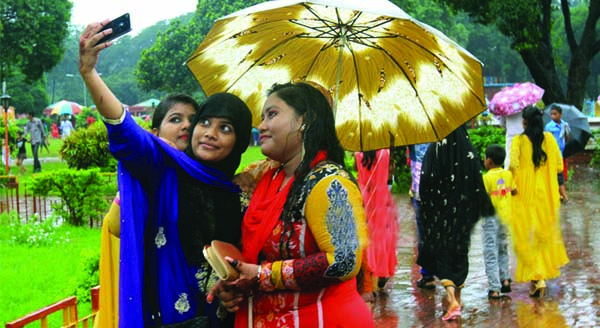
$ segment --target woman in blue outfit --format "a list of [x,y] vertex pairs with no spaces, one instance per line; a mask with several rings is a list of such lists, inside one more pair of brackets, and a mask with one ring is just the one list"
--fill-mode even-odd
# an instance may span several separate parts
[[119,188],[121,196],[121,262],[119,282],[119,327],[192,327],[224,324],[217,318],[217,310],[204,302],[206,291],[214,282],[211,271],[201,253],[203,246],[216,239],[239,244],[241,233],[241,211],[239,189],[230,181],[239,165],[242,153],[248,148],[251,134],[251,114],[246,104],[234,95],[223,93],[212,95],[198,108],[191,126],[189,146],[184,153],[169,146],[163,141],[139,127],[100,77],[95,68],[101,51],[110,46],[111,42],[94,45],[104,35],[112,30],[98,32],[108,21],[89,24],[80,39],[80,72],[108,129],[110,151],[119,161]]

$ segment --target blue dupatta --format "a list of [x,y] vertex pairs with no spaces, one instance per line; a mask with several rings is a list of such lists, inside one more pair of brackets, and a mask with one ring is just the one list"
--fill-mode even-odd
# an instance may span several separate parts
[[196,303],[191,293],[198,290],[198,268],[188,264],[178,241],[177,221],[178,215],[178,193],[177,170],[182,169],[192,178],[232,192],[239,192],[239,188],[230,181],[225,175],[190,158],[182,152],[168,145],[157,137],[138,126],[128,112],[123,123],[115,125],[107,124],[110,150],[119,161],[118,181],[121,198],[121,235],[119,293],[119,327],[146,327],[151,318],[147,302],[144,298],[144,232],[148,229],[160,231],[155,238],[157,258],[159,298],[162,320],[165,324],[183,321],[195,316]]

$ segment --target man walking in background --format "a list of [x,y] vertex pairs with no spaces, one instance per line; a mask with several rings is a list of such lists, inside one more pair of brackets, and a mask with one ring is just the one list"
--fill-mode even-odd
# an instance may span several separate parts
[[25,136],[30,135],[30,140],[34,164],[33,172],[35,173],[41,171],[41,164],[38,155],[39,149],[42,144],[46,139],[46,135],[41,121],[39,118],[35,118],[33,112],[28,112],[27,117],[28,121],[25,127]]

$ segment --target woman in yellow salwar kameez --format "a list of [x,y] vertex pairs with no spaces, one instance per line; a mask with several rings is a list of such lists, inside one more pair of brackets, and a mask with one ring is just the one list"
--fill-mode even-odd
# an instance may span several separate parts
[[563,170],[563,163],[561,154],[557,143],[550,133],[545,133],[542,117],[542,111],[535,106],[529,106],[522,112],[524,132],[512,140],[510,168],[519,191],[513,198],[513,221],[510,225],[517,262],[515,273],[515,280],[521,282],[531,281],[530,296],[535,297],[543,297],[546,287],[545,280],[552,279],[560,276],[560,268],[569,261],[566,252],[561,232],[559,208],[560,204],[556,175]]

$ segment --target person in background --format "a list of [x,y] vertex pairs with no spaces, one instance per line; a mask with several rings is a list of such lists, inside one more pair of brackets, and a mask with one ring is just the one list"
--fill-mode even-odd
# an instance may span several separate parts
[[24,167],[23,162],[26,158],[26,144],[27,140],[23,135],[23,131],[19,130],[17,132],[16,144],[17,148],[17,157],[16,166],[17,164],[19,174],[23,174],[26,170],[25,165]]
[[33,157],[33,173],[41,172],[41,164],[39,160],[39,150],[41,146],[45,143],[46,137],[45,131],[41,119],[34,117],[34,112],[29,112],[26,114],[28,122],[27,121],[25,128],[25,136],[30,135],[29,139],[31,144],[31,148]]
[[[100,285],[99,310],[94,322],[94,327],[118,327],[118,306],[119,294],[118,289],[120,242],[120,198],[118,193],[103,220],[101,238],[100,269]],[[151,125],[151,133],[165,141],[180,151],[184,151],[188,146],[192,121],[199,105],[190,97],[184,94],[171,94],[164,98],[158,105],[153,114]]]
[[364,260],[369,273],[365,276],[368,280],[371,273],[377,280],[377,287],[381,292],[390,278],[394,276],[397,262],[396,248],[398,233],[398,220],[397,209],[387,184],[390,176],[390,149],[385,149],[376,150],[355,153],[356,163],[358,174],[358,182],[363,198],[363,202],[366,214],[370,242],[366,250],[366,256]]
[[534,297],[544,297],[546,286],[545,280],[552,279],[560,276],[560,268],[569,262],[562,237],[560,221],[560,197],[556,175],[563,171],[563,162],[557,142],[550,132],[544,132],[543,111],[534,106],[528,106],[522,113],[524,132],[512,140],[510,170],[519,189],[518,193],[514,196],[512,205],[514,222],[510,227],[517,261],[514,275],[515,281],[522,282],[530,281],[529,296]]
[[53,121],[51,128],[51,134],[52,138],[56,139],[60,138],[60,134],[58,125],[54,122]]
[[510,151],[513,138],[523,132],[522,120],[521,115],[523,113],[519,112],[506,116],[497,117],[500,124],[505,130],[505,151],[507,155],[505,161],[504,166],[505,170],[509,168],[510,160]]
[[240,278],[234,282],[219,281],[209,296],[217,295],[229,310],[236,312],[236,327],[280,327],[289,326],[312,327],[374,327],[373,319],[368,307],[357,291],[356,276],[360,269],[367,240],[367,231],[363,203],[359,187],[344,167],[344,153],[336,134],[332,109],[326,97],[310,83],[275,84],[270,90],[262,111],[262,121],[259,127],[262,154],[282,164],[265,173],[256,187],[243,221],[242,250],[244,261],[229,258],[230,263],[241,272]]
[[215,274],[202,255],[202,247],[215,239],[238,244],[241,236],[241,210],[239,188],[230,182],[239,165],[242,154],[249,145],[251,133],[251,113],[244,102],[232,94],[220,93],[209,96],[197,109],[188,135],[189,145],[183,153],[137,125],[130,114],[103,81],[96,69],[100,52],[112,45],[111,41],[95,45],[104,36],[113,32],[109,29],[100,31],[110,20],[88,24],[79,39],[79,71],[107,128],[110,152],[119,160],[119,191],[122,196],[120,203],[121,218],[120,229],[121,244],[119,276],[119,327],[138,327],[179,325],[184,327],[196,325],[217,325],[221,323],[217,308],[205,302],[206,292],[215,281]]
[[[562,119],[562,108],[557,105],[552,105],[550,115],[552,120],[546,124],[543,130],[551,133],[557,142],[562,156],[567,142],[570,138],[570,125]],[[567,162],[563,155],[563,171],[557,175],[559,188],[560,197],[562,202],[568,202],[568,197],[566,191],[566,182],[568,174]]]
[[500,293],[508,293],[512,291],[509,267],[508,240],[506,224],[512,223],[512,215],[511,198],[518,192],[513,181],[511,172],[502,168],[506,154],[504,147],[493,143],[486,148],[484,165],[488,171],[483,176],[486,190],[490,197],[496,211],[496,215],[483,218],[482,230],[483,234],[483,251],[485,267],[489,287],[488,294],[488,298],[493,299],[497,299],[501,298]]
[[[423,230],[420,217],[420,208],[421,200],[419,192],[420,179],[423,159],[427,150],[431,143],[424,143],[422,144],[409,145],[409,155],[411,171],[411,187],[410,192],[412,196],[412,200],[415,211],[415,216],[418,238],[418,243],[417,248],[419,252],[422,245],[422,238]],[[421,266],[420,270],[421,278],[415,282],[418,288],[429,289],[435,289],[436,285],[434,275],[429,272]]]
[[67,116],[63,116],[61,120],[60,129],[61,127],[61,136],[63,140],[68,137],[71,133],[73,129],[73,126],[71,122],[68,118]]
[[469,262],[468,255],[472,230],[481,216],[490,216],[494,214],[494,208],[489,196],[486,192],[481,173],[480,159],[471,142],[465,126],[461,126],[451,133],[445,138],[429,147],[424,157],[419,190],[421,201],[421,222],[423,227],[422,246],[416,262],[439,279],[446,292],[447,309],[442,317],[443,321],[454,320],[461,316],[461,292],[469,271]]
[[252,128],[253,142],[253,146],[258,146],[259,144],[259,133],[257,128],[255,127]]

